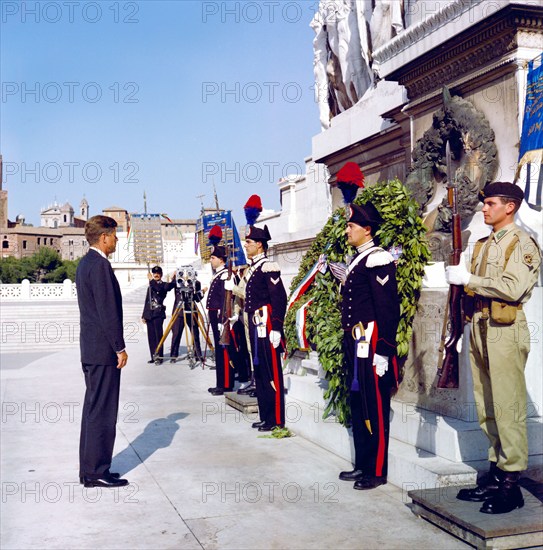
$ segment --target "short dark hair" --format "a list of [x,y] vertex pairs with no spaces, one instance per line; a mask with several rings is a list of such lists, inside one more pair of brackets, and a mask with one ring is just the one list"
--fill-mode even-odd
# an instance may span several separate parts
[[515,209],[513,213],[515,213],[519,210],[522,203],[522,201],[515,198],[500,196],[496,197],[499,198],[501,202],[505,205],[509,203],[513,203],[515,205]]
[[114,219],[108,216],[101,215],[97,215],[90,218],[85,224],[85,236],[88,242],[91,246],[98,242],[101,234],[112,234],[118,224]]

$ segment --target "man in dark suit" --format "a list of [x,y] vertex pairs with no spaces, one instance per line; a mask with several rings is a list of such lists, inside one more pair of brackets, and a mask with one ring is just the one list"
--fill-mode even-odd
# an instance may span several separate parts
[[76,271],[76,283],[80,316],[80,338],[81,360],[86,386],[81,425],[80,448],[80,481],[87,487],[117,487],[127,485],[128,481],[110,472],[115,437],[118,409],[121,369],[128,363],[123,334],[123,316],[121,291],[108,258],[115,250],[117,241],[115,220],[106,216],[98,215],[90,218],[85,225],[85,235],[91,249],[81,260]]
[[149,286],[147,291],[142,318],[147,327],[148,340],[151,358],[148,363],[162,364],[163,360],[163,345],[157,353],[156,349],[163,336],[163,322],[166,316],[165,312],[166,308],[163,304],[167,294],[171,289],[175,287],[175,280],[167,283],[162,280],[163,272],[161,266],[154,266],[151,271]]

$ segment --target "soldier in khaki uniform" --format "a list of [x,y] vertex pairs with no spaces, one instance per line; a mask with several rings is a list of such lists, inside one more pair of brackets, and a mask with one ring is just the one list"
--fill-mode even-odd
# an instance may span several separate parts
[[464,265],[450,266],[446,269],[447,282],[462,285],[475,304],[471,321],[470,356],[475,398],[480,424],[490,443],[489,451],[490,471],[475,489],[462,489],[456,497],[461,500],[483,502],[480,512],[492,514],[506,513],[523,506],[524,502],[518,483],[521,471],[527,468],[528,448],[526,424],[526,385],[524,371],[530,347],[530,336],[523,307],[530,297],[538,278],[541,255],[537,242],[514,223],[514,217],[524,198],[523,191],[516,185],[505,182],[496,182],[485,187],[482,193],[484,221],[493,228],[489,237],[479,240],[474,249],[470,274]]

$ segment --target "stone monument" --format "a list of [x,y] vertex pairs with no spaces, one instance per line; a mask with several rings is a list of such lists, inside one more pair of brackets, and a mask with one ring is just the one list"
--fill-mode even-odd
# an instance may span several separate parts
[[[403,487],[408,480],[412,489],[474,481],[477,468],[486,467],[487,442],[477,423],[466,349],[461,355],[459,390],[441,390],[436,387],[437,352],[441,336],[447,292],[443,271],[450,240],[450,220],[443,206],[444,140],[450,140],[464,216],[463,243],[468,252],[476,240],[488,234],[476,197],[477,190],[492,180],[513,181],[517,164],[525,94],[527,62],[543,52],[543,2],[528,0],[489,2],[482,0],[409,0],[376,2],[368,14],[369,2],[322,0],[312,25],[316,33],[314,45],[316,86],[327,94],[318,96],[322,132],[313,138],[312,157],[328,169],[333,209],[342,203],[336,184],[336,174],[346,161],[355,161],[365,174],[365,186],[397,177],[411,188],[420,203],[432,246],[433,261],[427,270],[402,385],[394,400],[391,430],[389,481]],[[287,416],[290,402],[294,429],[345,458],[352,458],[348,432],[332,421],[322,421],[322,388],[326,384],[315,353],[308,358],[296,356],[289,364]],[[532,334],[532,348],[526,370],[529,400],[530,477],[541,478],[543,434],[541,418],[543,407],[542,350],[543,296],[540,284],[535,289],[526,311]],[[542,242],[542,216],[523,203],[517,221]],[[338,53],[337,43],[356,51]]]

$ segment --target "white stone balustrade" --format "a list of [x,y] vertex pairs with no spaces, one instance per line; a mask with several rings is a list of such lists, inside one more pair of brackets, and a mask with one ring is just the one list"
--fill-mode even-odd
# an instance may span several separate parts
[[0,284],[0,301],[23,301],[30,300],[34,301],[51,300],[74,300],[77,298],[76,285],[71,280],[67,279],[62,283],[30,283],[29,279],[25,279],[19,284]]

